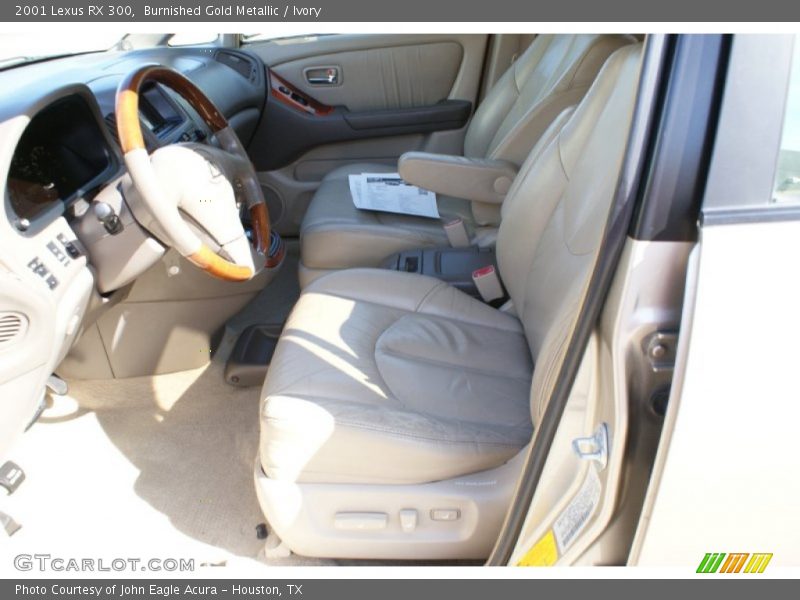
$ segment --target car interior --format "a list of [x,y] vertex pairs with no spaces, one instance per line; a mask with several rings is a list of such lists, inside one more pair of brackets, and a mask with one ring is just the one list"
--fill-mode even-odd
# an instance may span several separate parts
[[[253,559],[270,564],[479,564],[488,558],[502,530],[534,432],[539,428],[598,259],[634,118],[647,37],[639,35],[581,34],[340,34],[270,39],[222,35],[214,44],[180,46],[131,34],[125,48],[53,59],[0,71],[0,169],[6,188],[0,224],[0,455],[24,472],[25,484],[0,503],[11,547],[99,548],[112,537],[152,555],[153,547],[200,557],[210,566]],[[352,176],[396,173],[408,184],[435,193],[438,218],[355,207]],[[588,359],[575,386],[585,392],[561,426],[586,437],[614,411],[595,399],[606,380]],[[570,453],[558,456],[542,495],[566,496],[580,461]]]

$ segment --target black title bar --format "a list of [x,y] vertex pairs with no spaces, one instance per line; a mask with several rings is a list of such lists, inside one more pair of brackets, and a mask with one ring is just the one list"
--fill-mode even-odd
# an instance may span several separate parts
[[0,597],[9,600],[84,600],[93,598],[103,600],[189,600],[201,598],[256,600],[345,600],[361,599],[400,600],[442,600],[446,598],[465,600],[553,598],[646,598],[650,600],[671,600],[689,597],[717,597],[733,600],[741,598],[796,598],[797,582],[767,579],[707,577],[702,579],[668,580],[626,579],[578,580],[538,579],[539,568],[527,568],[526,573],[530,577],[519,579],[447,579],[443,580],[387,579],[326,579],[188,580],[184,579],[126,580],[101,579],[93,580],[64,579],[58,580],[3,580],[0,584]]
[[800,3],[783,0],[761,0],[757,2],[737,0],[678,0],[660,1],[622,0],[493,0],[482,2],[471,0],[305,0],[298,2],[251,0],[117,0],[108,3],[100,0],[61,0],[57,2],[39,2],[35,0],[14,0],[0,4],[0,20],[11,22],[293,22],[640,22],[784,22],[800,20]]

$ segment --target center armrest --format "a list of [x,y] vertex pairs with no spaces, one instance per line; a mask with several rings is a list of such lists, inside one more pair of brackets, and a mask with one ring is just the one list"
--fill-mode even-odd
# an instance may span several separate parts
[[498,204],[502,203],[517,173],[517,167],[508,161],[468,158],[459,156],[420,152],[406,152],[399,158],[398,173],[406,182],[431,191],[448,196],[474,201]]

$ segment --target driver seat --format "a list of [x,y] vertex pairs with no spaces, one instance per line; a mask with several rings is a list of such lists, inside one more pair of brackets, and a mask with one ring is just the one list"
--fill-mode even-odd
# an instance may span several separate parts
[[260,451],[256,479],[260,502],[270,526],[289,548],[300,555],[345,558],[422,559],[486,558],[494,544],[513,493],[525,450],[546,406],[545,391],[558,369],[593,267],[617,181],[635,101],[642,44],[619,49],[607,61],[594,85],[552,142],[533,150],[508,196],[497,243],[499,269],[514,306],[512,312],[495,309],[438,280],[421,275],[378,269],[349,269],[325,275],[305,288],[286,324],[262,390]]

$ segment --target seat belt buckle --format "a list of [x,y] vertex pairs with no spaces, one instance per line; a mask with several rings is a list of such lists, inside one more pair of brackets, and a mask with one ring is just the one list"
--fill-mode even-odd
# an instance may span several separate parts
[[470,237],[469,237],[466,226],[462,218],[459,217],[445,223],[443,227],[449,242],[452,247],[467,247],[471,245]]
[[494,266],[490,265],[476,270],[472,272],[472,279],[482,299],[487,303],[500,298],[504,297],[505,294],[498,275]]

